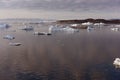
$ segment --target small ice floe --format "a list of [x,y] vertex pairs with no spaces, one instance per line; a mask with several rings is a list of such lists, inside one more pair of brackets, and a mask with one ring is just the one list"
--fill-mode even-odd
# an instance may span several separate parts
[[22,44],[20,43],[14,43],[10,42],[9,45],[12,46],[20,46]]
[[11,40],[15,39],[15,37],[11,35],[7,35],[2,38],[5,39]]
[[53,35],[51,33],[41,32],[34,32],[34,35]]
[[6,29],[10,27],[8,24],[5,24],[1,23],[0,25],[0,29]]
[[59,32],[65,32],[70,33],[79,32],[79,30],[77,29],[72,28],[68,26],[66,27],[53,26],[51,26],[49,27],[49,31],[50,33]]
[[120,58],[115,58],[114,63],[113,61],[113,66],[114,64],[116,68],[120,68]]
[[119,31],[119,28],[111,28],[112,31]]
[[79,30],[78,29],[74,29],[70,27],[65,27],[64,29],[63,27],[63,31],[70,32],[78,32]]
[[49,27],[49,31],[50,33],[54,32],[61,31],[61,27],[57,26],[51,26]]
[[23,26],[25,27],[21,28],[21,30],[30,31],[34,29],[32,26]]
[[88,25],[87,30],[89,32],[91,31],[94,30],[94,28],[89,26]]

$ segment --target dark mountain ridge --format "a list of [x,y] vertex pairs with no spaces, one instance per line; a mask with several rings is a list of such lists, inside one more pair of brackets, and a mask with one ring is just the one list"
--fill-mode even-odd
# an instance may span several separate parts
[[72,24],[76,24],[74,23],[78,24],[88,22],[95,23],[99,23],[112,24],[120,24],[120,19],[108,19],[110,20],[104,19],[95,19],[90,18],[86,19],[82,19],[78,20],[79,19],[73,20],[58,20],[57,23],[61,23],[65,24],[63,23]]

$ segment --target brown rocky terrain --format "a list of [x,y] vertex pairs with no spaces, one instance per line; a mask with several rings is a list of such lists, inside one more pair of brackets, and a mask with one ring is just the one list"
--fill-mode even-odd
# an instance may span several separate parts
[[76,20],[58,20],[57,23],[64,24],[78,24],[88,22],[96,23],[100,23],[101,21],[101,23],[110,24],[120,24],[120,19],[108,19],[110,20],[104,19],[97,19],[87,18],[89,19]]

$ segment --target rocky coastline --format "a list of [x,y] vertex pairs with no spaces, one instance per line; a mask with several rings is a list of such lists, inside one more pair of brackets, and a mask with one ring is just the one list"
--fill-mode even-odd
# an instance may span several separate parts
[[82,19],[70,20],[57,20],[56,22],[59,24],[79,24],[87,22],[95,23],[99,23],[112,24],[120,24],[120,19],[95,19],[90,18],[86,19]]

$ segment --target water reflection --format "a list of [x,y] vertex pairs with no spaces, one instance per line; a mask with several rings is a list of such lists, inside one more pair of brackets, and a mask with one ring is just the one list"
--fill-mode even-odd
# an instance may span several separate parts
[[[96,31],[88,33],[87,31],[79,32],[81,33],[71,34],[59,33],[55,35],[47,36],[36,36],[32,35],[32,32],[31,32],[18,31],[14,33],[10,32],[8,33],[14,34],[16,37],[15,41],[22,43],[22,45],[18,47],[12,47],[8,45],[9,41],[3,40],[1,36],[0,38],[1,42],[0,43],[0,80],[120,80],[119,73],[120,75],[120,70],[115,68],[112,64],[114,59],[117,57],[120,57],[120,48],[119,50],[120,44],[119,46],[120,41],[119,32],[101,31]],[[4,35],[7,32],[3,32]]]

